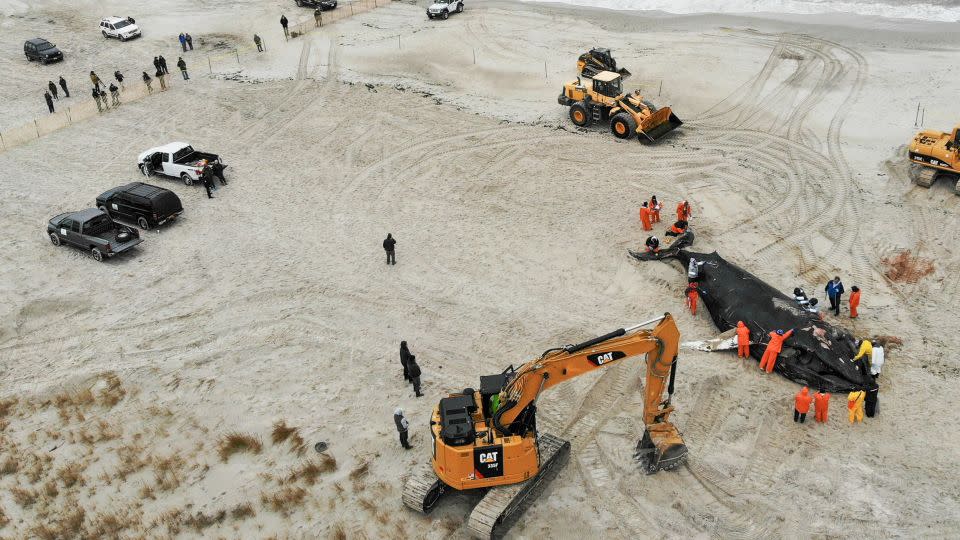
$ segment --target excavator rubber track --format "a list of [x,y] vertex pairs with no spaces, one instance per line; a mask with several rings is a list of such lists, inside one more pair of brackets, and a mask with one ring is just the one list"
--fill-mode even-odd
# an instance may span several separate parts
[[427,463],[412,472],[405,482],[402,498],[404,504],[409,508],[419,513],[426,515],[435,507],[440,498],[448,489],[442,481],[438,479],[431,465]]
[[911,166],[911,178],[915,184],[929,189],[933,184],[938,173],[937,169],[916,165]]
[[542,487],[553,478],[566,462],[570,449],[570,442],[549,434],[545,433],[539,436],[538,443],[541,464],[538,474],[532,478],[521,483],[493,488],[489,489],[482,499],[474,508],[470,515],[467,526],[470,533],[474,538],[485,540],[502,537],[540,492]]

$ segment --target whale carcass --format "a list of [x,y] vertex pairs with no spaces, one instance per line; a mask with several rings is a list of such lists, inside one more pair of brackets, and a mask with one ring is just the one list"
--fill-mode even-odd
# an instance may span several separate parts
[[722,331],[733,329],[740,320],[749,327],[751,334],[751,356],[759,360],[762,356],[771,331],[793,329],[794,333],[786,342],[774,370],[796,383],[830,392],[858,390],[875,385],[862,363],[851,361],[856,352],[854,338],[847,330],[825,322],[816,314],[805,311],[794,300],[737,265],[726,260],[716,253],[696,253],[683,248],[692,244],[692,232],[674,241],[669,248],[658,253],[630,252],[631,256],[641,261],[676,259],[687,269],[691,258],[703,263],[697,281],[698,292],[715,325]]

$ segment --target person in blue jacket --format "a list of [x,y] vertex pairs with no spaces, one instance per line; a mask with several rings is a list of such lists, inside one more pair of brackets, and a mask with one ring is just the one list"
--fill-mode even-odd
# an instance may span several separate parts
[[832,280],[827,283],[825,289],[831,305],[831,308],[837,316],[839,315],[841,300],[841,298],[844,292],[844,288],[839,276],[835,276]]

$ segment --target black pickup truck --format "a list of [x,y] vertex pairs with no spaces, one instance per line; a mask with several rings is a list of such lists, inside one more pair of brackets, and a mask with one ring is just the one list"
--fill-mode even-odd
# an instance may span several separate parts
[[47,233],[54,246],[71,245],[88,252],[95,260],[100,261],[128,250],[142,242],[138,230],[113,222],[108,215],[98,209],[91,208],[75,212],[68,212],[55,216],[48,222]]

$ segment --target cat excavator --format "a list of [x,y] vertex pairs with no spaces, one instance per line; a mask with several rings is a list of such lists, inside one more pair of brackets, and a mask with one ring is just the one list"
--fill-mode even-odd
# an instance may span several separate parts
[[433,411],[429,427],[433,447],[431,462],[408,476],[403,491],[403,502],[408,507],[425,515],[434,509],[445,492],[479,490],[484,495],[472,510],[466,526],[473,537],[487,539],[501,536],[516,520],[545,483],[561,468],[569,453],[570,443],[554,435],[537,431],[537,398],[549,388],[578,376],[646,355],[643,417],[644,431],[634,453],[647,474],[675,468],[685,461],[687,449],[676,427],[669,421],[680,335],[671,314],[667,313],[658,318],[614,331],[578,344],[552,348],[516,369],[511,366],[499,374],[480,377],[480,390],[469,388],[442,398]]
[[558,98],[558,104],[569,107],[569,117],[577,127],[587,127],[596,122],[608,122],[612,133],[618,138],[625,139],[636,136],[642,141],[653,142],[681,126],[683,122],[673,113],[670,107],[658,108],[649,101],[644,99],[639,90],[625,94],[621,82],[631,75],[626,69],[618,69],[610,49],[596,48],[579,56],[577,64],[578,79],[565,84]]
[[909,159],[911,163],[910,176],[913,183],[929,189],[938,178],[946,178],[955,183],[954,191],[960,196],[960,124],[950,132],[944,132],[927,130],[917,133],[909,146]]

